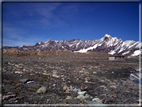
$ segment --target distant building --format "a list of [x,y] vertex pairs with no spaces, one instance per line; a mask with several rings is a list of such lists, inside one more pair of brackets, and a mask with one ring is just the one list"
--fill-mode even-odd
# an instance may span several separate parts
[[115,56],[109,56],[109,60],[124,60],[125,58],[125,56],[117,55],[113,55]]

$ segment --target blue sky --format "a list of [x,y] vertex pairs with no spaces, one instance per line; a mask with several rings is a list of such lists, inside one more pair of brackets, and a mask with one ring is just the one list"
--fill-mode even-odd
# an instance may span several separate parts
[[123,41],[128,40],[140,41],[139,40],[139,3],[3,3],[3,45],[12,46],[33,45],[41,41],[45,42],[49,40],[50,39],[57,40],[61,41],[62,39],[69,40],[73,39],[92,40],[96,40],[102,38],[105,34],[109,34],[113,37],[121,38]]

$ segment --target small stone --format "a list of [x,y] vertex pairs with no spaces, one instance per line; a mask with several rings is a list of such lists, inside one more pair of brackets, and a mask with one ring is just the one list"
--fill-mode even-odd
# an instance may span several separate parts
[[43,75],[49,75],[51,74],[43,73]]
[[23,72],[19,71],[15,71],[15,73],[19,74],[23,74]]
[[56,74],[57,72],[57,70],[52,70],[53,74]]
[[10,94],[12,95],[8,95],[2,96],[4,97],[1,99],[5,100],[9,100],[7,99],[12,98],[16,96],[15,94]]
[[79,73],[84,73],[84,71],[79,71]]
[[81,91],[83,92],[79,91],[78,94],[79,94],[76,98],[80,100],[83,100],[90,97],[87,93],[84,97],[84,94],[87,92],[85,91]]
[[111,96],[116,98],[117,96],[118,95],[114,94]]
[[69,100],[73,98],[71,96],[67,96],[66,99],[67,100]]
[[84,74],[85,76],[89,76],[89,73],[85,72]]
[[53,86],[56,86],[56,84],[53,84]]
[[101,80],[101,82],[106,82],[103,80]]
[[23,69],[23,71],[26,71],[26,69]]
[[78,92],[82,90],[79,89],[75,88],[71,91]]
[[96,101],[97,102],[102,103],[102,100],[98,99],[100,98],[95,98],[93,99],[92,100],[92,101]]
[[17,65],[19,66],[23,66],[25,65],[21,63],[19,64]]
[[78,95],[76,98],[80,100],[86,99],[85,98],[85,96],[83,95]]
[[16,97],[17,100],[25,98],[23,97]]
[[35,82],[33,81],[28,81],[27,84]]
[[104,88],[106,86],[104,85],[99,86]]
[[79,91],[78,93],[79,95],[83,95],[87,92],[85,91]]
[[61,77],[64,77],[64,75],[61,75]]
[[18,83],[15,85],[17,87],[22,84],[20,83]]
[[100,98],[93,98],[92,101],[95,101]]
[[64,91],[68,89],[69,87],[68,86],[64,86],[63,89]]
[[70,93],[70,89],[68,87],[66,91],[64,92],[69,93]]
[[12,95],[14,93],[12,92],[8,92],[7,95]]
[[85,78],[85,83],[88,83],[88,78]]
[[19,101],[17,100],[15,100],[15,103]]
[[36,93],[40,94],[41,93],[45,93],[47,91],[46,87],[43,86],[37,90]]
[[17,67],[21,70],[25,69],[21,66]]
[[107,87],[102,87],[105,89],[107,89]]
[[93,74],[97,74],[98,73],[94,71]]
[[71,86],[69,87],[72,92],[73,88],[73,87]]
[[59,78],[59,76],[55,74],[53,74],[52,77]]
[[106,96],[106,94],[101,94],[101,96]]
[[104,102],[103,101],[99,99],[95,100],[100,103]]
[[28,83],[27,82],[32,80],[27,79],[21,79],[20,81],[24,83]]
[[34,74],[30,73],[32,74],[29,75],[36,75]]
[[117,87],[113,85],[109,87],[111,88],[115,88],[116,90]]
[[88,83],[88,80],[85,80],[85,83]]

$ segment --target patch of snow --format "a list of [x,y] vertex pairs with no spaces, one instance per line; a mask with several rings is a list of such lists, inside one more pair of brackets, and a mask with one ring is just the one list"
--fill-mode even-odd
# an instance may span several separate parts
[[48,41],[44,42],[47,43],[48,43]]
[[74,52],[85,53],[89,50],[95,49],[96,47],[101,45],[102,44],[97,44],[92,47],[90,47],[86,49],[82,49],[78,51],[74,51]]
[[81,43],[79,42],[75,45],[77,46]]
[[128,52],[124,52],[122,55],[128,54],[130,51],[126,51]]
[[60,42],[57,40],[55,40],[55,42]]
[[82,49],[78,51],[74,51],[74,52],[85,53],[87,52],[87,49]]
[[73,46],[75,44],[70,44],[69,47]]
[[134,51],[134,54],[130,55],[133,56],[137,56],[141,54],[141,51],[139,50]]
[[111,54],[112,55],[116,53],[114,50],[111,51],[107,54]]
[[48,46],[48,44],[43,44],[45,45],[41,45],[42,47],[43,48]]
[[128,47],[130,48],[136,45],[136,43],[139,47],[139,43],[137,42],[136,42],[130,46]]
[[125,40],[127,41],[123,42],[122,46],[126,45],[124,46],[128,47],[134,43],[136,41],[130,40]]
[[41,42],[38,42],[38,44],[41,44]]
[[21,47],[25,46],[23,45],[21,46],[19,47]]
[[125,48],[121,48],[118,53],[122,52],[124,49]]
[[29,50],[27,48],[23,48],[25,50]]

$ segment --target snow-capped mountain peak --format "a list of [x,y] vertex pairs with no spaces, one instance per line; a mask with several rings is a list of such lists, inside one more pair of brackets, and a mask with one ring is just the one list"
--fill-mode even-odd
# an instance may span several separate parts
[[[112,37],[108,34],[104,34],[106,35],[102,38],[98,40],[88,40],[84,41],[80,39],[73,39],[69,41],[64,40],[64,39],[60,41],[55,40],[51,39],[45,42],[39,42],[37,43],[33,46],[24,46],[24,45],[20,47],[15,47],[18,48],[20,50],[52,50],[71,50],[71,51],[84,53],[88,51],[103,52],[108,53],[114,55],[122,55],[137,56],[142,53],[139,50],[140,47],[141,49],[141,44],[140,42],[136,42],[132,40],[127,40],[123,42],[121,39],[117,39],[117,37]],[[3,46],[3,49],[8,49],[13,47]]]
[[109,36],[111,35],[105,34],[105,37],[109,37],[108,38],[112,36]]

